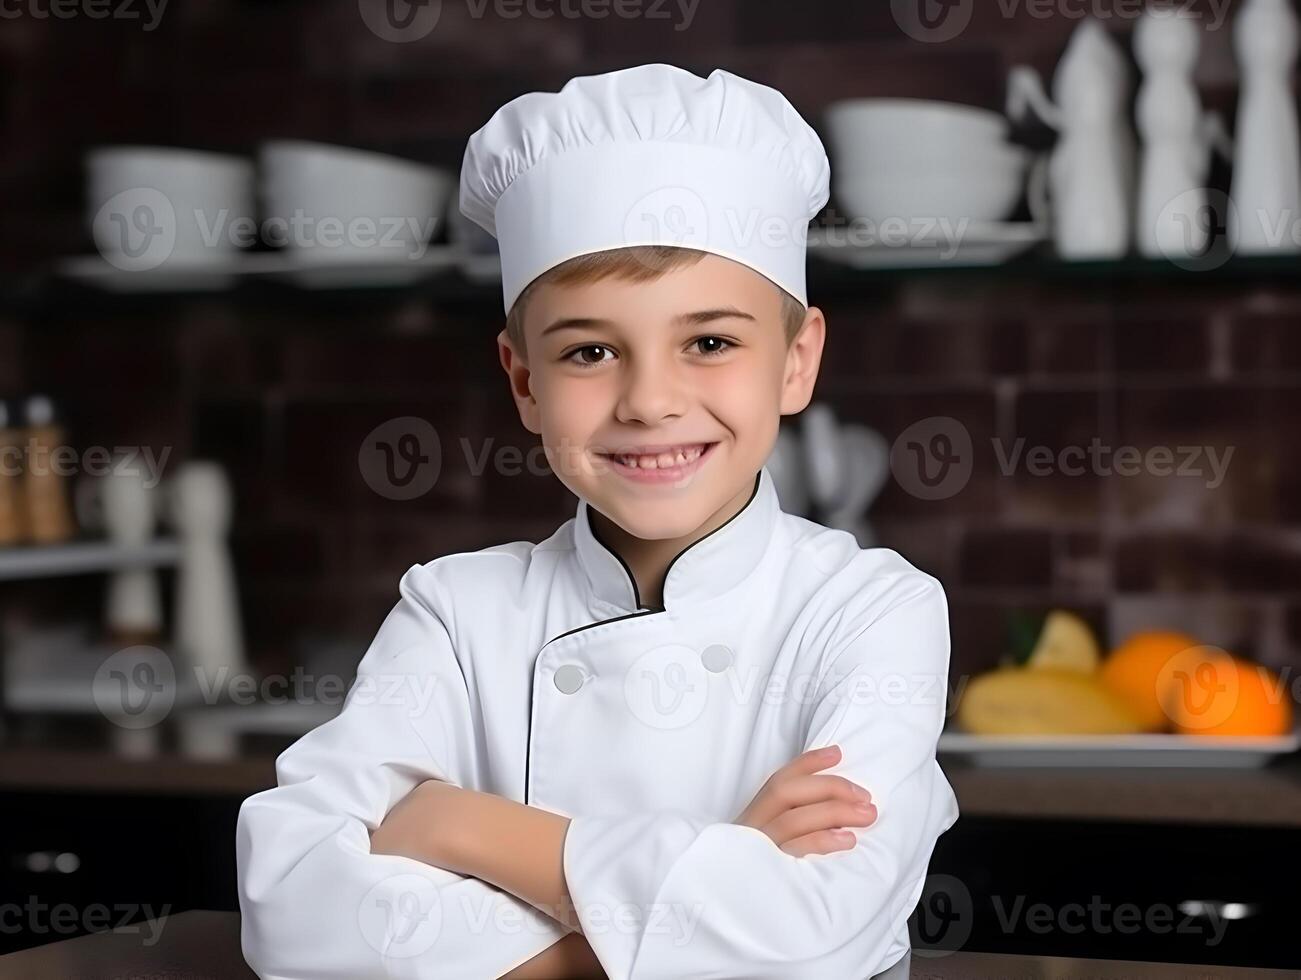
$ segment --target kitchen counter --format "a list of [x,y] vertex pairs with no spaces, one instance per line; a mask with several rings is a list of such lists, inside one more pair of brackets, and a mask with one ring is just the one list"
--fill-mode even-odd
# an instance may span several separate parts
[[[198,980],[229,980],[255,977],[241,955],[237,912],[192,911],[173,915],[150,925],[140,925],[57,942],[0,957],[0,977],[76,977],[88,980],[145,976],[175,976]],[[1086,980],[1215,980],[1295,980],[1295,971],[1055,957],[958,952],[942,956],[912,955],[909,976],[915,980]],[[154,945],[144,945],[145,936],[157,936]],[[894,980],[895,970],[882,975]]]
[[983,768],[940,761],[957,796],[962,815],[1024,819],[1039,818],[1106,821],[1292,827],[1301,828],[1301,755],[1295,754],[1264,768],[1249,769],[1207,768],[1041,768],[1033,767]]
[[[1301,753],[1260,769],[1164,768],[980,768],[958,761],[941,760],[964,816],[1098,820],[1128,822],[1185,823],[1301,827]],[[246,796],[275,784],[274,757],[263,755],[223,761],[199,761],[168,753],[152,759],[123,759],[100,751],[12,747],[0,749],[0,790],[30,790]]]

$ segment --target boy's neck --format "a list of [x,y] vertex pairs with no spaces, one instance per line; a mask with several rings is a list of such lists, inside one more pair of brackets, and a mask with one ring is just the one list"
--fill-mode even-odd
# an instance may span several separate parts
[[742,510],[752,495],[754,482],[753,476],[739,491],[690,534],[678,538],[644,539],[634,536],[592,507],[589,512],[596,537],[619,556],[632,572],[643,607],[663,608],[663,587],[669,565],[678,554],[725,523]]

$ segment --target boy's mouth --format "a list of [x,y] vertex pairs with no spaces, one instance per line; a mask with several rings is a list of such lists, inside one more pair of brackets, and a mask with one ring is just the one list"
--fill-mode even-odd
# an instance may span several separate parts
[[717,443],[701,443],[624,447],[607,452],[601,450],[596,453],[599,457],[610,462],[616,471],[637,478],[657,477],[674,479],[683,477],[695,469]]

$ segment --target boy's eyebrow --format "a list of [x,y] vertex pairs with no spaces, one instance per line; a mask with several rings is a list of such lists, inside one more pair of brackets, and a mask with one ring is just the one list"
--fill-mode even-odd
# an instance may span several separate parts
[[[754,316],[734,307],[721,307],[680,314],[673,319],[674,326],[687,324],[698,325],[726,318],[741,318],[753,321],[757,320]],[[601,318],[579,317],[557,319],[543,330],[541,336],[545,336],[556,330],[576,328],[590,328],[615,325],[615,321]]]

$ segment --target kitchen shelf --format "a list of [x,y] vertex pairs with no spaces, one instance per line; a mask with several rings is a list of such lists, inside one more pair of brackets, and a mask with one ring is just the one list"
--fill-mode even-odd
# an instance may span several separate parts
[[0,548],[0,580],[22,580],[107,572],[135,568],[169,566],[177,564],[180,552],[179,543],[173,539],[158,539],[139,547],[122,547],[106,541],[75,542],[56,545]]
[[[115,281],[115,288],[96,288],[93,276],[70,277],[66,272],[94,260],[73,259],[30,279],[23,289],[0,294],[7,312],[29,319],[57,320],[66,314],[100,314],[109,317],[193,302],[219,303],[260,308],[362,307],[413,302],[478,310],[498,307],[501,297],[497,257],[448,254],[451,246],[437,246],[441,251],[411,265],[410,275],[368,284],[358,280],[352,268],[340,287],[319,288],[331,281],[329,269],[297,269],[272,255],[251,256],[230,275],[187,284],[179,276],[160,280],[147,289],[130,289],[130,274],[103,277],[105,283]],[[1234,283],[1295,285],[1301,272],[1301,255],[1233,256],[1200,269],[1197,262],[1180,263],[1137,256],[1101,261],[1064,261],[1055,256],[1051,243],[1043,242],[1021,255],[997,265],[969,265],[938,260],[932,264],[857,269],[825,258],[817,248],[809,250],[809,294],[829,296],[905,285],[975,281],[985,284],[1079,283],[1087,289],[1159,282],[1210,288]],[[313,286],[303,285],[299,275],[305,273],[316,280]]]

